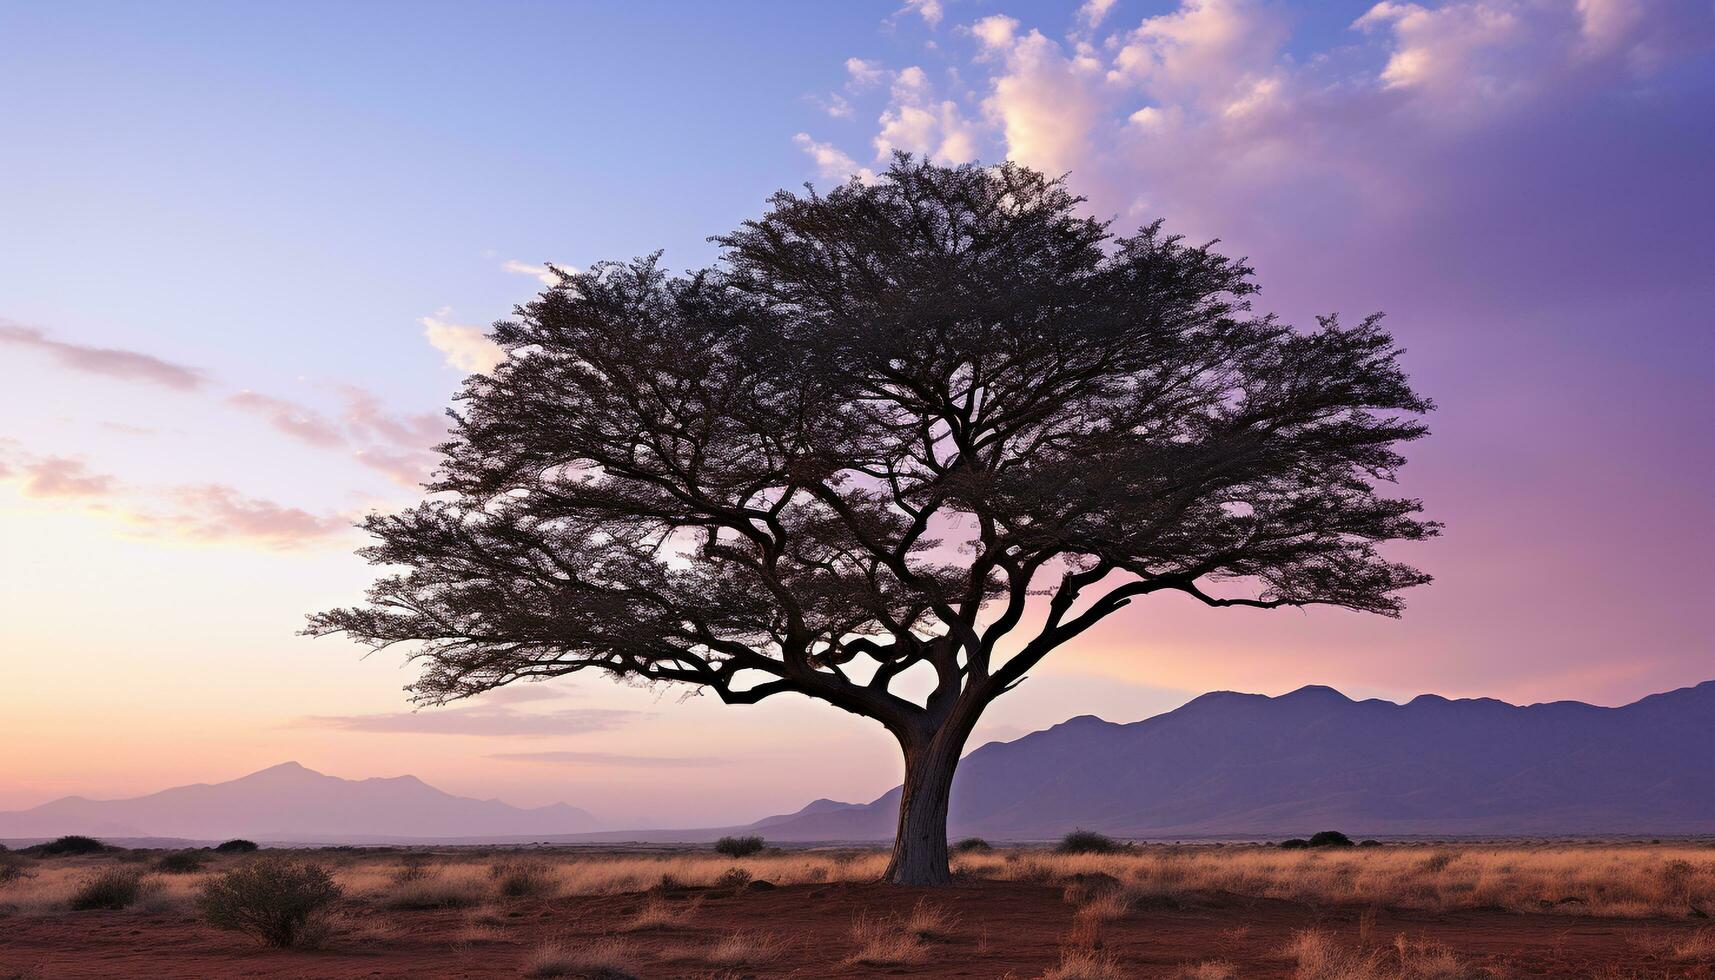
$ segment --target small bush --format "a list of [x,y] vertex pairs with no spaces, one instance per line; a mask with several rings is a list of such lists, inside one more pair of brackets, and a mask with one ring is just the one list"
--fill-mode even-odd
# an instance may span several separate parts
[[489,876],[495,880],[497,889],[502,896],[516,898],[550,896],[558,887],[558,877],[549,865],[539,862],[514,862],[492,865]]
[[1106,835],[1088,830],[1078,829],[1066,834],[1055,848],[1056,852],[1063,854],[1110,854],[1122,852],[1127,849],[1125,845]]
[[930,949],[918,936],[907,929],[907,924],[896,915],[877,920],[862,914],[853,922],[851,933],[858,950],[847,960],[847,964],[873,967],[892,967],[916,964],[928,959]]
[[759,836],[727,836],[719,839],[714,846],[715,852],[729,857],[740,858],[751,856],[761,852],[765,846],[765,840]]
[[1309,847],[1349,847],[1354,846],[1352,840],[1343,833],[1336,831],[1324,831],[1313,834],[1307,843]]
[[205,856],[200,853],[192,851],[179,851],[162,856],[155,864],[155,870],[170,874],[183,874],[194,873],[202,870],[207,860]]
[[0,885],[35,877],[27,861],[10,854],[0,851]]
[[197,904],[210,925],[248,933],[270,947],[285,948],[297,944],[307,933],[311,935],[332,904],[341,896],[341,889],[321,866],[273,856],[260,858],[204,884]]
[[1309,841],[1301,838],[1294,838],[1281,841],[1278,846],[1282,849],[1304,849],[1310,847]]
[[101,853],[107,850],[106,845],[93,838],[80,835],[67,835],[50,842],[38,845],[34,849],[40,854],[50,856],[71,856]]
[[995,849],[984,839],[977,837],[969,837],[958,841],[952,846],[953,853],[986,853],[991,852]]
[[244,839],[232,839],[219,844],[213,849],[217,852],[225,854],[240,853],[251,853],[256,851],[260,848],[255,842]]
[[137,901],[141,893],[142,874],[134,870],[113,868],[102,872],[81,884],[71,897],[69,903],[71,909],[77,911],[102,909],[113,910],[123,909]]
[[1357,846],[1362,847],[1379,847],[1383,845],[1379,840],[1371,839],[1366,839],[1359,842]]
[[750,883],[752,879],[752,874],[744,868],[734,866],[724,871],[715,881],[716,887],[725,888],[740,888]]

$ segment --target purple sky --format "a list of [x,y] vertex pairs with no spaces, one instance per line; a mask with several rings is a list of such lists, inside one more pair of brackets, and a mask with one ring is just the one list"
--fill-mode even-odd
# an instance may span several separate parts
[[1277,693],[1313,682],[1400,700],[1420,692],[1614,703],[1715,677],[1708,598],[1715,583],[1715,391],[1710,322],[1715,296],[1715,4],[1669,0],[1460,0],[1426,4],[1210,1],[1053,3],[915,0],[886,4],[596,7],[422,5],[407,29],[375,8],[12,4],[0,12],[0,226],[0,671],[0,740],[39,748],[0,776],[0,807],[233,776],[290,758],[345,776],[414,772],[447,788],[528,803],[560,799],[626,820],[743,819],[819,796],[866,799],[891,785],[898,765],[885,735],[807,704],[733,711],[585,680],[436,717],[404,715],[399,659],[294,637],[304,612],[353,600],[367,579],[348,523],[367,508],[408,504],[456,379],[492,356],[480,329],[533,291],[542,260],[581,265],[661,248],[681,268],[713,257],[704,239],[756,213],[771,189],[872,171],[894,147],[949,161],[1014,159],[1057,172],[1126,230],[1151,219],[1251,258],[1263,288],[1257,305],[1301,324],[1317,313],[1387,311],[1416,383],[1441,405],[1403,477],[1446,536],[1399,552],[1437,575],[1396,622],[1338,612],[1209,611],[1168,600],[1134,605],[998,705],[982,737],[1007,737],[1084,712],[1132,721],[1215,687]]

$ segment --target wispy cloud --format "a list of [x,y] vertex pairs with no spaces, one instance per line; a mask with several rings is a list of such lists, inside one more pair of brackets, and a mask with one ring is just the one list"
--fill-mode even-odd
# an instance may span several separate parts
[[0,478],[17,477],[20,481],[20,493],[31,498],[65,498],[82,499],[107,497],[119,491],[121,485],[115,476],[92,471],[81,459],[50,455],[0,460]]
[[587,733],[621,728],[642,715],[638,711],[592,708],[533,713],[517,711],[503,705],[474,705],[424,709],[408,712],[331,716],[309,716],[299,720],[299,726],[377,733],[402,733],[489,736],[545,736]]
[[175,488],[170,494],[175,509],[162,514],[136,513],[129,516],[135,523],[167,529],[188,538],[214,542],[249,542],[276,549],[290,549],[320,541],[351,530],[353,522],[350,516],[312,513],[301,508],[247,495],[232,487],[216,483]]
[[197,369],[138,351],[112,347],[98,347],[51,338],[45,331],[0,319],[0,343],[41,352],[75,371],[189,391],[203,387],[209,380]]
[[449,319],[451,310],[443,307],[431,315],[420,318],[428,343],[442,353],[448,365],[468,373],[487,373],[507,358],[505,352],[479,327],[454,323]]
[[490,754],[489,758],[503,761],[524,762],[574,767],[611,768],[700,768],[727,764],[728,760],[712,757],[672,757],[642,756],[597,752],[560,751],[501,753]]
[[569,272],[576,272],[575,267],[562,263],[555,262],[539,263],[531,263],[509,258],[501,263],[501,270],[514,274],[532,276],[547,286],[557,286],[562,282],[558,273],[553,270],[557,268]]
[[280,398],[262,394],[246,389],[227,397],[227,403],[243,411],[260,416],[274,429],[294,439],[322,448],[335,448],[345,445],[344,436],[337,425],[302,405]]

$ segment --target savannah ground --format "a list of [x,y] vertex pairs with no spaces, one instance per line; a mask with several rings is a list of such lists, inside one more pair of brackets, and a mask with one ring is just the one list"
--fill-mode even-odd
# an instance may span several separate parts
[[[903,976],[1053,978],[1187,977],[1192,978],[1715,977],[1715,863],[1715,844],[1405,844],[1305,851],[1254,845],[1143,846],[1119,855],[1063,855],[1035,847],[959,854],[952,887],[917,889],[877,884],[888,854],[875,850],[776,850],[737,860],[705,851],[643,851],[571,849],[307,850],[286,853],[328,868],[344,895],[308,938],[311,947],[276,950],[204,923],[193,899],[207,879],[256,857],[212,854],[203,869],[182,874],[155,870],[166,851],[120,851],[81,857],[4,858],[19,871],[0,887],[0,977],[412,976],[769,977]],[[114,870],[144,873],[138,896],[123,909],[72,911],[82,885]]]

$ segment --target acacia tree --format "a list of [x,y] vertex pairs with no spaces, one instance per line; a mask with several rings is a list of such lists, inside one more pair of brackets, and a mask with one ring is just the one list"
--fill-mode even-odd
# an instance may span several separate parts
[[1116,238],[1056,181],[1018,165],[946,168],[901,156],[877,182],[774,197],[765,215],[714,241],[725,250],[717,266],[674,278],[652,258],[567,275],[492,331],[508,359],[466,381],[431,499],[402,513],[368,518],[370,562],[404,569],[375,583],[364,606],[312,615],[308,633],[344,632],[377,648],[410,640],[423,667],[415,699],[440,704],[515,682],[587,671],[706,689],[731,705],[798,693],[880,722],[899,740],[906,770],[889,880],[916,885],[948,881],[946,821],[954,767],[980,714],[1046,656],[1139,597],[1173,591],[1214,607],[1331,606],[1397,616],[1399,591],[1429,577],[1377,553],[1378,543],[1435,534],[1416,501],[1381,496],[1431,405],[1412,390],[1377,319],[1301,331],[1250,313],[1251,269],[1151,227]]

